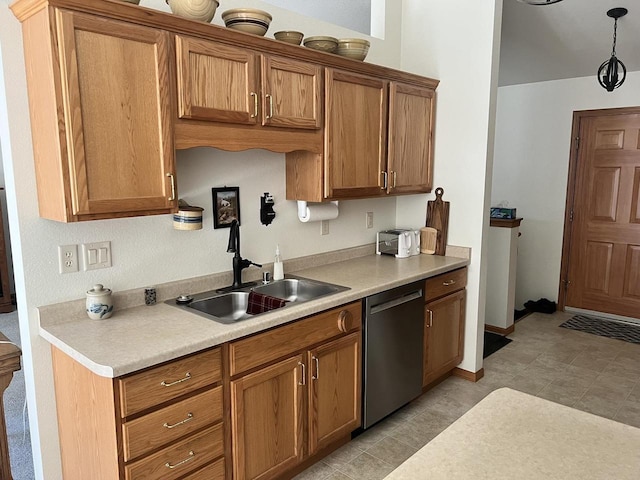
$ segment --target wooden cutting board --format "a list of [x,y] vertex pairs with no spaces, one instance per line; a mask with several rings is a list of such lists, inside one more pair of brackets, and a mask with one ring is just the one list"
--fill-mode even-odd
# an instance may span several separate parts
[[438,231],[435,253],[437,255],[445,255],[447,241],[449,210],[449,202],[441,200],[444,192],[443,188],[438,187],[435,191],[436,199],[428,201],[427,203],[426,226],[434,228]]

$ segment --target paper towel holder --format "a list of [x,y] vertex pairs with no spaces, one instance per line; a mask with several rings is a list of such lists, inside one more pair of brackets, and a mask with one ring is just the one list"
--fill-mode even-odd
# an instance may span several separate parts
[[[307,207],[313,205],[322,205],[322,202],[310,202],[298,200],[297,202],[298,210],[298,215],[300,222],[304,222],[308,221],[307,216]],[[333,201],[329,203],[335,204],[336,208],[339,208],[339,201]]]

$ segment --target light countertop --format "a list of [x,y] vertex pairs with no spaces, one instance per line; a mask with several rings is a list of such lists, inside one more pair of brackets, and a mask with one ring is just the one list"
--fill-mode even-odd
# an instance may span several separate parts
[[493,392],[387,476],[385,480],[469,480],[517,479],[522,480],[556,479],[569,480],[637,480],[640,476],[640,429],[507,388],[503,388]]
[[40,335],[56,347],[95,373],[105,377],[117,377],[305,317],[392,288],[468,265],[469,261],[465,258],[422,255],[402,259],[374,254],[288,273],[299,276],[349,287],[349,290],[300,304],[292,303],[283,308],[227,326],[164,303],[148,306],[142,305],[116,311],[111,318],[99,321],[88,319],[85,312],[51,306],[40,309]]

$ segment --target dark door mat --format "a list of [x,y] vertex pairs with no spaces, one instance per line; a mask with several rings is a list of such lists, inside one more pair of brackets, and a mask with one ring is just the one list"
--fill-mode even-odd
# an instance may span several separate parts
[[576,315],[558,326],[565,328],[584,332],[592,334],[621,340],[633,343],[640,344],[640,325],[634,325],[622,322],[584,315]]
[[483,358],[486,358],[511,342],[512,340],[504,336],[495,333],[484,331],[484,339]]

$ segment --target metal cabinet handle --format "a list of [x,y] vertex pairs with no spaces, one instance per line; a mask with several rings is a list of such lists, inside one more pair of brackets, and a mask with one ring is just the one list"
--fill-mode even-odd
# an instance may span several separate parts
[[190,412],[189,412],[184,420],[178,422],[174,424],[169,424],[165,422],[162,426],[168,429],[172,429],[176,427],[184,424],[192,420],[194,415]]
[[301,366],[302,374],[301,381],[297,383],[299,384],[297,385],[302,385],[300,386],[306,385],[306,368],[304,363],[300,362],[297,364]]
[[253,118],[256,118],[258,115],[258,97],[257,93],[253,92],[250,92],[250,96],[253,98],[254,102],[254,113],[249,117]]
[[457,282],[454,280],[447,280],[449,281],[444,281],[443,284],[445,286],[450,286],[455,284]]
[[195,459],[195,454],[193,450],[189,451],[189,457],[175,464],[168,463],[170,462],[165,463],[165,467],[172,469],[176,468],[190,461]]
[[265,94],[265,98],[268,100],[269,104],[269,114],[265,117],[268,119],[273,118],[273,99],[272,95],[268,94]]
[[383,184],[380,188],[381,190],[385,190],[387,189],[388,181],[388,172],[384,171],[380,172],[380,173],[383,177]]
[[171,192],[171,196],[168,200],[173,202],[176,198],[176,193],[175,178],[173,173],[167,173],[166,176],[170,178]]
[[316,356],[312,356],[312,358],[315,363],[315,375],[312,375],[312,379],[316,381],[319,377],[319,360]]
[[432,311],[428,309],[427,310],[428,314],[429,312],[429,321],[428,326],[430,329],[433,325],[433,311]]
[[392,178],[392,183],[391,188],[396,188],[397,174],[396,170],[391,172]]
[[190,372],[187,372],[184,378],[181,379],[173,382],[167,382],[163,380],[161,383],[162,386],[168,387],[181,383],[190,379],[192,377],[191,376]]

